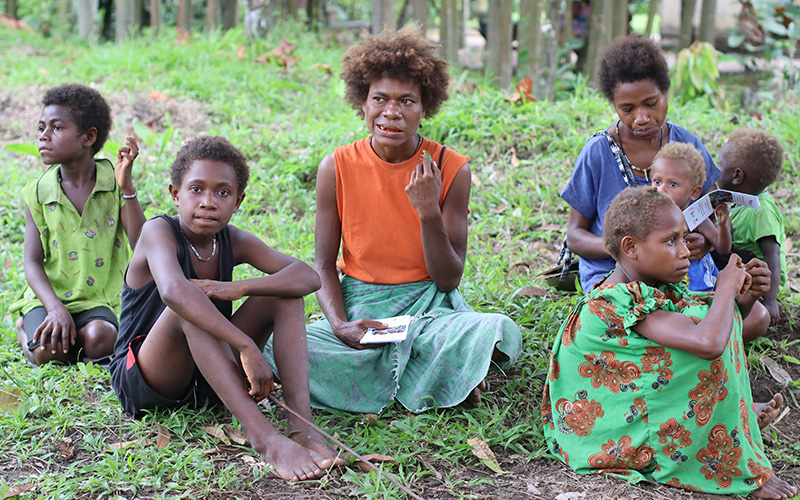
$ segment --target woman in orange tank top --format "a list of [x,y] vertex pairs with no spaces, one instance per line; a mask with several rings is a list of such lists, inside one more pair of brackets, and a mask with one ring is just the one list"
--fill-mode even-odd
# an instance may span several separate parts
[[[318,169],[315,267],[323,282],[317,298],[326,318],[308,327],[308,336],[312,406],[359,412],[379,412],[395,398],[411,411],[480,401],[479,387],[491,366],[505,368],[518,358],[522,338],[518,327],[504,315],[475,313],[464,301],[457,289],[464,271],[468,231],[467,219],[471,177],[467,158],[419,135],[421,119],[435,115],[446,98],[449,76],[446,63],[435,55],[435,47],[422,37],[415,26],[395,31],[387,30],[352,47],[344,57],[342,77],[347,87],[346,98],[365,120],[370,136],[339,148],[324,158]],[[364,344],[360,343],[368,328],[386,328],[379,319],[402,315],[412,316],[406,339],[398,343]]]

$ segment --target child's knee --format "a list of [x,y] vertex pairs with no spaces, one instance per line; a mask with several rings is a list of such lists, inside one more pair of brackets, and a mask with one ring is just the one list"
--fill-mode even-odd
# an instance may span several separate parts
[[117,330],[115,326],[107,321],[101,320],[93,320],[79,330],[79,337],[81,338],[84,355],[90,358],[99,358],[110,355],[114,352],[114,347],[117,336]]

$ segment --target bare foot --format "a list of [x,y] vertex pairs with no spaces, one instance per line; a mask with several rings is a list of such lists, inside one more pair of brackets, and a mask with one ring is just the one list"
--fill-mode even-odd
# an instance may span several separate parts
[[313,428],[307,427],[303,429],[292,430],[289,435],[290,439],[322,456],[322,457],[331,461],[331,467],[344,465],[346,462],[343,455],[335,450],[328,442],[323,435]]
[[482,400],[481,396],[481,392],[487,390],[487,385],[485,381],[481,381],[479,385],[472,390],[464,401],[467,406],[473,408],[479,406]]
[[763,429],[776,419],[780,413],[781,407],[783,406],[784,400],[782,394],[776,393],[770,401],[766,403],[754,403],[755,410],[757,417],[757,422],[760,429]]
[[279,433],[265,438],[263,447],[254,445],[254,449],[259,453],[261,460],[274,467],[268,474],[291,482],[310,479],[320,476],[331,466],[332,460],[326,459],[316,452],[306,448]]
[[752,495],[758,498],[773,499],[778,500],[791,498],[798,494],[798,489],[790,485],[786,482],[776,477],[774,472],[768,481],[761,487],[752,492]]

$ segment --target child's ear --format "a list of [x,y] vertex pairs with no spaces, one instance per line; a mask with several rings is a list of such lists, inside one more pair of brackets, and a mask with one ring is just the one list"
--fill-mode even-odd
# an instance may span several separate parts
[[693,188],[690,194],[690,198],[693,200],[697,200],[700,196],[702,193],[703,186],[695,186],[697,187]]
[[234,212],[238,211],[239,208],[245,197],[245,193],[243,191],[242,193],[238,195],[236,204],[234,210]]
[[97,130],[95,127],[91,127],[85,132],[84,147],[92,147],[96,141],[97,137]]
[[176,206],[179,204],[179,189],[170,183],[168,187],[169,192],[171,197],[173,201]]
[[743,184],[745,179],[745,175],[744,171],[740,168],[735,168],[733,177],[731,181],[733,185],[739,185]]
[[628,258],[632,260],[637,260],[637,241],[631,235],[625,235],[620,242],[620,253]]

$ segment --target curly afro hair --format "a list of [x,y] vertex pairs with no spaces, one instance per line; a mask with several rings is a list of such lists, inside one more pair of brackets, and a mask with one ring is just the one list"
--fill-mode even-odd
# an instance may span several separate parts
[[663,94],[667,94],[670,86],[670,79],[668,66],[661,50],[656,43],[648,38],[632,35],[618,38],[607,47],[598,66],[597,79],[599,87],[605,97],[613,104],[615,90],[621,83],[630,83],[648,79],[654,81]]
[[67,107],[71,118],[76,124],[80,132],[87,132],[90,128],[95,128],[97,132],[96,140],[92,146],[92,155],[96,154],[101,150],[107,139],[112,123],[110,108],[105,100],[99,92],[87,86],[73,83],[54,87],[46,91],[42,101],[44,107],[55,105]]
[[617,261],[621,248],[621,241],[626,236],[631,236],[638,241],[645,241],[652,230],[656,227],[661,214],[670,207],[677,207],[669,195],[658,191],[654,186],[640,186],[623,189],[612,201],[605,215],[603,226],[603,235],[604,249]]
[[185,173],[194,161],[201,160],[211,160],[224,163],[232,167],[236,176],[238,195],[245,191],[249,178],[249,168],[245,157],[228,139],[218,136],[203,136],[194,139],[183,145],[179,151],[175,160],[171,165],[170,178],[173,186],[180,186]]
[[685,162],[689,166],[691,178],[695,186],[701,186],[705,183],[706,177],[706,166],[704,158],[698,149],[690,143],[670,142],[661,149],[654,158],[653,163],[660,158]]
[[371,83],[385,77],[406,81],[420,82],[421,88],[421,98],[426,117],[431,117],[439,111],[441,105],[448,97],[449,75],[447,69],[447,63],[436,55],[436,47],[428,42],[421,34],[418,25],[409,25],[397,31],[386,29],[378,35],[369,35],[363,40],[350,48],[343,58],[343,70],[340,75],[346,86],[345,99],[358,111],[358,115],[364,117],[362,107],[367,98]]
[[750,178],[754,185],[754,191],[759,192],[775,182],[781,171],[784,151],[778,139],[768,132],[753,128],[743,128],[733,131],[724,146],[725,161],[728,168],[740,168],[745,174],[745,178]]

